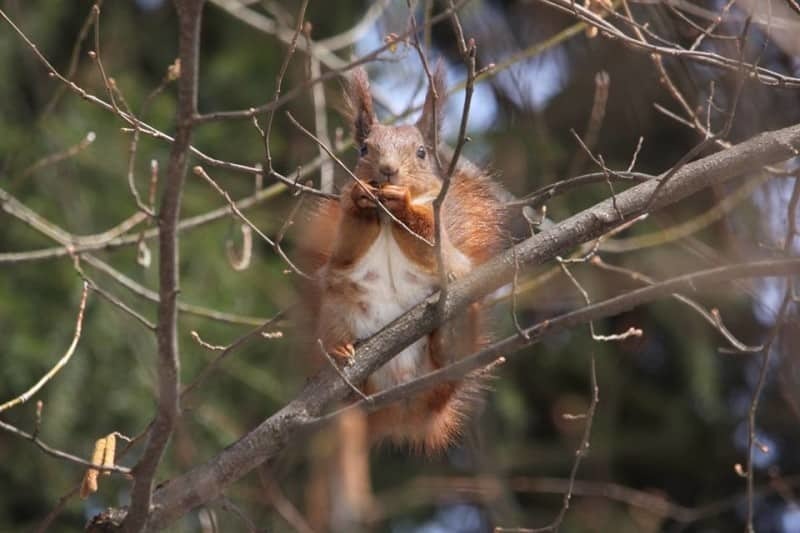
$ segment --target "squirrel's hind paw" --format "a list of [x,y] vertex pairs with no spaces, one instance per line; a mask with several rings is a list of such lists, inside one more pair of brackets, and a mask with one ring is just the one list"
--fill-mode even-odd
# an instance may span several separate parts
[[348,343],[341,345],[335,346],[329,353],[333,356],[338,363],[344,366],[346,366],[350,364],[355,356],[355,349],[353,343]]

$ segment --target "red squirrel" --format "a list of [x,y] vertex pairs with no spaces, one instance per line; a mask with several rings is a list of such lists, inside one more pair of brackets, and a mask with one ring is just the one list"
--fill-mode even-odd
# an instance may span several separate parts
[[[381,124],[376,117],[365,70],[355,69],[345,85],[345,100],[359,156],[353,172],[361,182],[351,179],[340,190],[340,200],[321,203],[312,215],[305,242],[319,267],[316,273],[318,294],[312,308],[316,334],[326,350],[344,363],[354,352],[353,344],[368,338],[440,288],[435,238],[433,203],[439,193],[451,158],[434,143],[441,123],[445,91],[444,72],[440,65],[433,76],[436,94],[429,88],[420,119],[413,125],[390,126]],[[455,168],[441,211],[443,263],[451,280],[462,276],[494,255],[505,244],[504,215],[499,186],[473,164],[464,161]],[[459,382],[444,383],[418,395],[369,414],[369,433],[377,439],[386,438],[430,454],[448,446],[458,433],[477,386],[477,377],[471,376]],[[362,389],[368,395],[417,378],[477,350],[485,338],[485,311],[476,303],[468,311],[404,349],[367,379]],[[440,150],[441,171],[438,167],[434,150]]]

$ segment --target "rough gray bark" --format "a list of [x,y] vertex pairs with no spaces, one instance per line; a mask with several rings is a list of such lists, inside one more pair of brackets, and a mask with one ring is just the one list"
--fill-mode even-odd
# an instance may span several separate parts
[[[655,199],[650,200],[659,183],[657,179],[643,183],[579,213],[528,239],[474,271],[471,275],[450,285],[442,317],[437,312],[437,296],[433,295],[358,347],[355,362],[344,371],[352,382],[359,382],[405,347],[437,326],[442,319],[446,320],[463,310],[467,305],[509,281],[515,270],[514,255],[521,268],[539,264],[603,234],[623,222],[641,214],[646,207],[656,210],[679,201],[706,187],[784,160],[797,155],[800,144],[800,125],[764,133],[731,148],[688,164],[676,172],[661,186]],[[326,407],[348,395],[350,388],[333,370],[326,369],[308,384],[296,398],[236,442],[205,463],[164,485],[153,494],[155,507],[149,524],[153,530],[165,527],[193,508],[215,499],[229,485],[266,460],[276,455],[299,433],[313,424]]]

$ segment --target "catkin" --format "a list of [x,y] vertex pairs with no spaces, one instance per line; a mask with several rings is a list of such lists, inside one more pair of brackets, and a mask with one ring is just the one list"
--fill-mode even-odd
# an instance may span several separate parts
[[[113,432],[106,437],[104,458],[102,463],[104,467],[112,467],[114,466],[116,443],[116,436]],[[107,476],[111,474],[111,470],[104,470],[102,474]]]
[[[81,499],[85,499],[92,493],[96,492],[98,488],[97,479],[99,472],[96,468],[88,468],[84,476],[83,482],[81,486],[80,495]],[[101,438],[96,441],[95,447],[92,455],[91,462],[94,464],[102,464],[104,459],[107,439],[105,438]]]

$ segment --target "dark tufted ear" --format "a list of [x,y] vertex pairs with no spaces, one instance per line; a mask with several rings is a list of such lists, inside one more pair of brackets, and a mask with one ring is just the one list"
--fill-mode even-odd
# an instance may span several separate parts
[[344,97],[348,115],[352,125],[354,139],[359,145],[362,144],[369,134],[371,126],[377,121],[373,109],[373,102],[369,87],[369,83],[366,71],[362,68],[355,68],[346,81]]
[[433,84],[429,89],[423,107],[422,114],[417,122],[417,126],[428,143],[433,144],[434,134],[434,116],[436,117],[435,124],[437,132],[441,130],[445,100],[446,87],[445,82],[446,75],[443,61],[440,59],[437,63],[433,75]]

